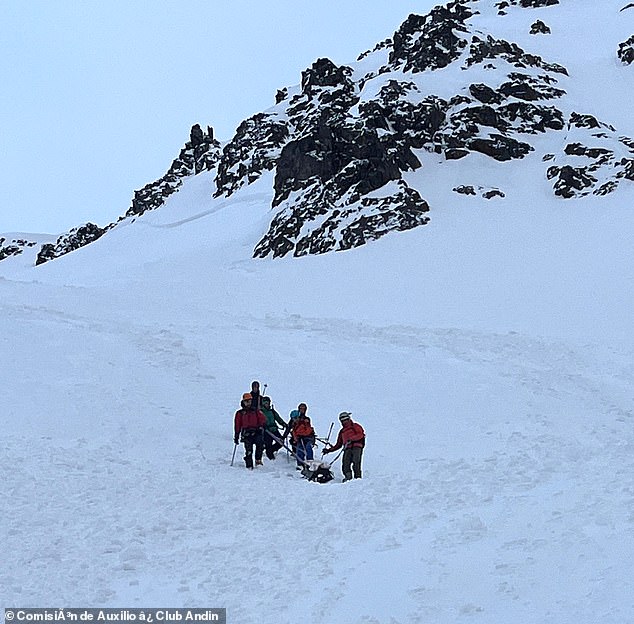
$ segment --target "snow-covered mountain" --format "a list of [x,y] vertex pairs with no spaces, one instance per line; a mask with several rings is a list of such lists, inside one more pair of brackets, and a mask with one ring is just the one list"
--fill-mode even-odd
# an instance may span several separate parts
[[[0,606],[227,607],[229,622],[521,622],[525,624],[620,624],[634,620],[628,573],[634,549],[632,494],[634,490],[632,275],[634,124],[628,108],[634,84],[629,52],[634,10],[627,2],[577,0],[477,0],[451,3],[424,16],[411,16],[393,35],[343,68],[323,58],[302,73],[300,85],[279,90],[274,106],[243,123],[224,146],[198,125],[165,177],[137,192],[130,208],[115,225],[81,227],[57,239],[4,234],[0,262],[3,418]],[[351,411],[368,432],[363,480],[319,485],[302,480],[284,454],[250,473],[238,453],[231,467],[233,414],[252,379],[261,379],[283,418],[303,400],[321,436],[342,409]]]
[[[502,2],[455,0],[422,16],[411,15],[391,37],[360,56],[357,62],[339,68],[323,57],[302,73],[300,85],[278,90],[275,106],[244,121],[224,146],[214,139],[213,130],[194,125],[189,140],[164,177],[136,192],[131,206],[122,220],[157,208],[191,176],[207,170],[215,172],[208,193],[227,198],[268,171],[274,171],[271,223],[254,248],[255,257],[301,255],[353,248],[389,233],[428,224],[435,210],[452,202],[450,195],[431,205],[427,199],[430,192],[412,173],[430,167],[440,183],[453,178],[461,167],[455,160],[478,161],[479,169],[491,168],[497,162],[511,162],[498,184],[502,188],[510,170],[533,166],[533,178],[527,192],[550,189],[555,196],[567,199],[611,194],[634,181],[634,133],[622,114],[631,90],[632,37],[627,38],[632,7],[618,2],[570,5],[549,0]],[[94,241],[113,227],[88,224],[41,248],[36,262],[43,263]],[[471,175],[447,190],[472,196],[506,199],[508,193]],[[602,90],[607,84],[610,101],[606,108]]]

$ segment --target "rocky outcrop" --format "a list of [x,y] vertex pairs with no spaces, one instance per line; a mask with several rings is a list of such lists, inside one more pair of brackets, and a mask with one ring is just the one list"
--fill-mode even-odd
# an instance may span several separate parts
[[561,154],[551,156],[548,160],[555,163],[547,169],[547,178],[553,181],[553,188],[556,195],[566,199],[582,197],[592,194],[601,196],[614,192],[624,180],[632,180],[634,171],[634,140],[618,135],[613,127],[598,120],[594,116],[572,113],[567,124],[567,128],[569,140],[564,146]]
[[409,187],[402,179],[384,186],[382,192],[362,197],[357,196],[356,202],[340,196],[330,183],[323,185],[316,182],[300,194],[295,194],[283,203],[283,207],[274,218],[269,230],[256,246],[254,257],[279,257],[291,253],[296,256],[346,250],[377,239],[390,232],[407,230],[427,223],[429,207],[416,190]]
[[529,34],[533,35],[544,34],[550,34],[551,30],[543,21],[537,20],[532,24],[530,29]]
[[629,65],[634,63],[634,35],[633,35],[624,42],[620,43],[618,49],[617,53],[618,57],[623,64]]
[[519,6],[523,8],[538,8],[555,5],[559,4],[559,0],[503,0],[495,4],[498,9],[498,13],[502,15],[506,13],[505,10],[511,6]]
[[[163,205],[168,197],[177,191],[187,177],[214,169],[220,157],[220,143],[214,139],[212,127],[208,127],[206,131],[197,124],[191,128],[190,138],[181,151],[178,158],[173,161],[168,171],[163,177],[135,192],[131,207],[119,221],[140,215],[149,210],[153,210]],[[95,241],[117,224],[112,223],[103,228],[91,223],[87,223],[59,237],[55,244],[47,243],[40,248],[36,258],[36,266],[76,250]]]
[[530,67],[539,68],[551,72],[568,75],[567,69],[558,64],[545,62],[540,56],[527,53],[517,44],[497,39],[488,34],[485,40],[475,35],[472,39],[467,66],[469,66],[489,60],[501,59],[518,68],[525,68]]
[[210,126],[204,132],[197,123],[191,129],[190,138],[181,151],[178,158],[174,160],[168,171],[163,177],[135,192],[131,206],[126,213],[125,217],[138,216],[149,210],[154,210],[163,204],[169,196],[176,192],[186,177],[214,169],[220,157],[220,143],[214,139],[213,130]]
[[456,193],[468,196],[481,197],[488,200],[496,197],[503,198],[505,197],[505,193],[497,188],[468,185],[461,185],[452,189]]
[[[526,52],[515,43],[470,32],[468,21],[473,14],[470,1],[457,0],[424,16],[410,15],[395,34],[373,50],[387,57],[387,63],[355,81],[353,69],[322,58],[302,73],[300,88],[292,97],[288,91],[278,93],[275,108],[244,123],[224,150],[218,168],[216,195],[229,195],[269,170],[274,172],[273,221],[253,252],[258,257],[308,254],[345,249],[380,237],[392,229],[399,230],[427,224],[429,207],[421,195],[405,183],[403,174],[421,166],[418,150],[442,153],[448,161],[478,153],[498,161],[521,159],[535,149],[522,136],[564,129],[564,115],[551,103],[566,93],[556,85],[567,69]],[[475,82],[449,100],[424,92],[416,75],[444,68],[461,60],[464,71],[496,62],[498,67],[508,67],[502,81],[490,84]],[[363,96],[364,86],[371,82],[378,84],[372,97]],[[500,190],[481,188],[480,195],[504,197]]]
[[38,243],[22,238],[14,238],[10,240],[4,237],[0,237],[0,261],[1,261],[11,256],[16,256],[23,253],[26,248],[34,247]]
[[288,138],[288,128],[286,123],[277,121],[276,115],[260,113],[246,120],[240,124],[233,139],[223,148],[221,157],[219,161],[216,179],[216,196],[222,195],[229,196],[246,184],[250,184],[259,178],[262,173],[273,169],[279,157],[282,146]]
[[48,243],[42,246],[37,255],[36,265],[39,265],[76,250],[97,240],[113,225],[103,228],[91,223],[88,223],[84,225],[73,229],[67,234],[60,236],[57,240],[55,244]]
[[[475,0],[454,0],[423,15],[410,15],[392,36],[360,56],[356,66],[338,65],[322,57],[302,72],[299,86],[277,90],[274,106],[241,122],[231,140],[221,147],[210,128],[192,127],[190,138],[164,177],[136,192],[131,207],[123,218],[131,218],[161,206],[189,175],[216,171],[209,191],[216,197],[230,197],[268,173],[272,182],[271,221],[253,250],[256,257],[298,256],[346,250],[391,233],[427,224],[431,216],[423,189],[414,189],[410,173],[427,163],[464,170],[461,165],[442,162],[468,158],[489,159],[501,162],[524,159],[543,143],[533,138],[550,132],[561,138],[559,147],[550,142],[543,167],[557,197],[569,198],[610,193],[634,177],[634,141],[616,134],[615,129],[589,115],[574,112],[567,119],[558,103],[565,93],[567,69],[530,52],[515,43],[475,29],[471,21],[483,4]],[[37,262],[54,258],[104,234],[85,225],[80,236],[77,231],[42,249]],[[557,5],[559,0],[504,0],[494,3],[500,13]],[[460,183],[452,189],[457,193],[487,199],[506,197],[500,189]],[[619,56],[624,63],[633,62],[634,42],[632,38],[619,47]],[[531,25],[530,34],[549,34],[550,28],[538,19]],[[439,81],[432,72],[449,71],[451,79]]]
[[474,14],[463,2],[459,1],[436,7],[428,15],[410,15],[393,36],[389,60],[390,69],[399,68],[406,72],[415,73],[442,68],[457,60],[468,43],[467,38],[459,35],[468,31],[465,21]]

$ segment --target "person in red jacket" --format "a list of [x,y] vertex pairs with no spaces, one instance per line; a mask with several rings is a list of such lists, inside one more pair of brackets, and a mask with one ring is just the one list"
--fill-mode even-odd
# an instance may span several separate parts
[[344,475],[344,482],[352,479],[354,474],[354,479],[362,477],[361,464],[363,449],[365,445],[365,433],[363,427],[358,423],[352,421],[350,412],[341,412],[339,417],[342,427],[338,434],[335,445],[322,451],[325,454],[336,451],[343,447],[342,471]]
[[250,393],[245,393],[241,402],[241,409],[236,412],[234,422],[234,443],[238,444],[239,440],[243,441],[245,448],[245,455],[244,459],[247,468],[253,469],[253,448],[255,445],[255,465],[262,465],[262,459],[264,443],[263,436],[263,429],[266,424],[266,419],[263,413],[252,404],[252,397]]
[[315,443],[315,431],[306,412],[307,406],[302,402],[298,407],[298,415],[290,422],[292,443],[297,462],[297,470],[301,470],[304,462],[313,460],[313,446]]

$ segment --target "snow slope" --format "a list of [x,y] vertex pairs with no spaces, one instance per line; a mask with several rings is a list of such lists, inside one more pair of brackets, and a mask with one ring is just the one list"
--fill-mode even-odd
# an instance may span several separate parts
[[[634,601],[628,588],[634,545],[633,365],[631,240],[634,229],[631,191],[567,202],[555,199],[548,187],[526,190],[541,162],[528,156],[519,167],[470,156],[444,171],[441,185],[430,153],[419,171],[410,174],[437,208],[431,224],[350,251],[300,258],[252,260],[253,245],[268,228],[273,190],[270,173],[229,198],[211,199],[213,171],[189,178],[162,208],[125,222],[91,245],[36,268],[0,262],[0,372],[4,381],[0,495],[3,501],[0,606],[227,607],[228,622],[433,623],[620,624],[634,620]],[[369,433],[362,481],[317,485],[303,481],[283,454],[252,472],[243,469],[239,452],[231,468],[233,414],[253,378],[265,384],[283,418],[302,400],[322,436],[341,409],[352,411]],[[506,188],[505,204],[454,194],[452,176]],[[622,68],[615,66],[611,81],[616,85]]]

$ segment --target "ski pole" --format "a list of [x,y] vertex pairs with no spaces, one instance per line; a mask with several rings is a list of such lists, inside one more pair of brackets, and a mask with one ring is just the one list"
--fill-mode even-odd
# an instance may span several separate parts
[[334,424],[334,422],[331,422],[331,423],[326,440],[326,444],[327,442],[329,445],[329,440]]
[[345,449],[345,448],[346,447],[342,448],[332,461],[331,461],[329,465],[331,468],[340,456],[341,456]]

